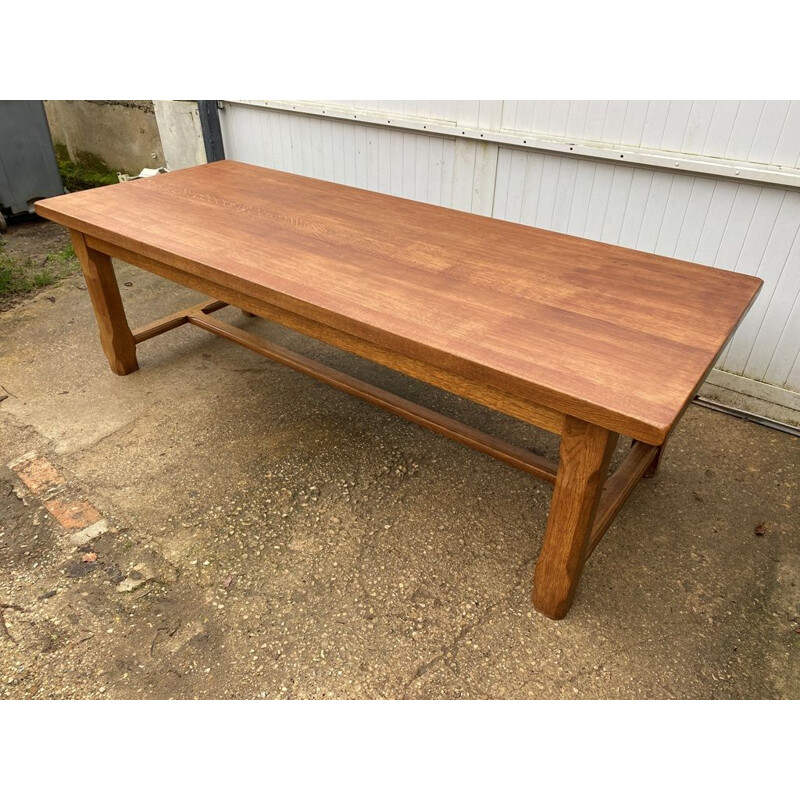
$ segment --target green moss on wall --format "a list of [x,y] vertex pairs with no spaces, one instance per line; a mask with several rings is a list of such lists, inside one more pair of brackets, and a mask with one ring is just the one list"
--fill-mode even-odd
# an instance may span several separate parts
[[55,148],[59,169],[65,188],[71,192],[78,191],[99,186],[115,184],[118,180],[116,173],[101,159],[94,154],[83,151],[76,152],[76,162],[70,159],[66,146],[60,143],[56,143]]

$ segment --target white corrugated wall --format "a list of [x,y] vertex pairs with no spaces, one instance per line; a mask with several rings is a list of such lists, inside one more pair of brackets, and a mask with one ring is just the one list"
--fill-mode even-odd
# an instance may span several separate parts
[[718,362],[702,394],[797,426],[800,421],[800,101],[328,101],[324,102],[224,101],[220,114],[226,154],[229,158],[464,210],[759,276],[766,282],[760,296]]

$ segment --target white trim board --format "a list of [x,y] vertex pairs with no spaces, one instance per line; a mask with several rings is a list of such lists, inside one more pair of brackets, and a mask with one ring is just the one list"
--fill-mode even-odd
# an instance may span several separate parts
[[331,119],[459,139],[467,139],[571,157],[614,162],[709,176],[731,180],[779,186],[785,189],[800,189],[800,169],[770,165],[661,150],[653,150],[625,145],[612,145],[594,141],[562,139],[506,130],[496,131],[460,125],[450,121],[360,110],[328,104],[294,101],[223,100],[223,104],[257,107],[272,111]]

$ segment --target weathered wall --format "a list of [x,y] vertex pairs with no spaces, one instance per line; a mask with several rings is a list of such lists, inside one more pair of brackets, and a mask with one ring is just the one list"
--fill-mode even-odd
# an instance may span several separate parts
[[72,160],[80,163],[88,161],[85,154],[90,154],[102,160],[113,170],[130,174],[138,174],[144,167],[153,168],[166,164],[152,101],[148,100],[55,100],[47,100],[45,106],[54,143],[65,145]]
[[205,148],[197,101],[155,100],[154,109],[167,166],[171,171],[206,163]]

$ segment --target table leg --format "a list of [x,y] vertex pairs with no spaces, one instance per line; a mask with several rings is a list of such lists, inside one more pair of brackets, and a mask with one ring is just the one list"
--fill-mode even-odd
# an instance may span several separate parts
[[584,564],[595,515],[608,471],[609,463],[617,442],[618,435],[595,425],[572,417],[566,417],[560,447],[560,460],[544,539],[534,576],[533,603],[537,610],[553,619],[562,619],[570,608]]
[[664,453],[665,444],[659,447],[656,455],[652,462],[645,473],[644,477],[647,478],[653,477],[656,473],[660,465],[660,463]]
[[87,247],[83,233],[71,231],[73,246],[82,266],[88,290],[97,321],[102,346],[113,372],[119,375],[126,375],[138,369],[134,337],[128,324],[110,257]]

